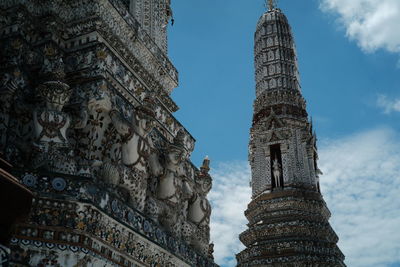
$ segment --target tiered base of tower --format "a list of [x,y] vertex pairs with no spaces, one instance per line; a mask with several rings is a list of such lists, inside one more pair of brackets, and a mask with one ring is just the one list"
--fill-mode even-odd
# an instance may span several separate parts
[[338,238],[328,222],[330,213],[320,193],[298,189],[292,189],[290,190],[277,190],[271,193],[261,195],[253,200],[248,206],[245,214],[249,221],[249,229],[244,232],[240,235],[240,239],[247,248],[237,255],[238,267],[264,266],[346,266],[343,262],[344,256],[336,245]]

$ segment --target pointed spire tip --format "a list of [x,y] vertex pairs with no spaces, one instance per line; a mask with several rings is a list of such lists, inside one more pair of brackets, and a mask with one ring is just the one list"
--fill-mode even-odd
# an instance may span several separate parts
[[274,0],[268,0],[268,10],[271,11],[275,9],[276,7],[276,1]]

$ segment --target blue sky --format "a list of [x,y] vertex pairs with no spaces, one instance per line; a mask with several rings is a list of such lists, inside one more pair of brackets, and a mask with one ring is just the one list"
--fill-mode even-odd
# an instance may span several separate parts
[[[341,239],[340,245],[347,258],[346,263],[350,266],[400,266],[400,235],[396,229],[400,223],[400,177],[400,136],[400,74],[400,1],[396,0],[280,0],[279,6],[286,14],[292,27],[296,42],[300,68],[302,91],[307,101],[307,109],[314,122],[319,140],[320,162],[324,175],[321,182],[324,196],[333,214],[331,222]],[[234,266],[236,261],[231,257],[242,249],[236,235],[244,229],[246,221],[242,214],[250,198],[248,184],[250,177],[247,162],[247,148],[254,96],[253,38],[256,22],[265,9],[263,0],[205,0],[199,1],[173,0],[175,25],[169,28],[169,54],[180,75],[180,86],[173,92],[173,97],[181,109],[175,115],[197,140],[192,159],[197,166],[206,154],[212,159],[214,179],[214,189],[209,195],[214,207],[212,235],[215,239],[216,260],[223,266]],[[226,191],[234,192],[237,197],[230,199]]]

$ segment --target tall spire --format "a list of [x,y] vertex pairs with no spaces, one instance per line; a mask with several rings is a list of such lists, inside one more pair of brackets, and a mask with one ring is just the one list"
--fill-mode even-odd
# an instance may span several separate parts
[[[286,17],[280,9],[274,8],[263,14],[258,23],[255,35],[255,64],[256,94],[257,96],[266,91],[277,89],[288,89],[296,91],[300,91],[300,83],[297,60],[297,53],[291,29]],[[271,1],[270,6],[274,6]]]
[[295,44],[288,20],[281,10],[275,7],[273,0],[269,0],[269,10],[262,15],[256,27],[254,53],[255,59],[256,95],[254,103],[253,124],[250,133],[249,158],[252,174],[251,182],[252,192],[252,199],[245,213],[250,228],[240,235],[240,240],[247,247],[237,257],[239,267],[266,266],[344,266],[344,257],[337,245],[338,237],[330,226],[328,221],[330,214],[319,190],[319,176],[321,172],[316,164],[318,159],[315,136],[308,118],[305,101],[301,93]]

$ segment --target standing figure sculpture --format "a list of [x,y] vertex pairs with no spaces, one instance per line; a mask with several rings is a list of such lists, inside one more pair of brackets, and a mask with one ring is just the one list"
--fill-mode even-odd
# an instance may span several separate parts
[[195,225],[189,243],[193,245],[197,250],[202,252],[205,255],[207,255],[209,247],[210,236],[209,235],[209,226],[211,211],[211,206],[207,198],[207,194],[208,194],[212,187],[212,181],[211,177],[208,172],[210,160],[206,157],[195,180],[194,193],[192,197],[189,202],[187,217],[188,221]]
[[164,168],[162,173],[158,178],[155,189],[154,196],[155,197],[149,196],[146,205],[146,212],[153,220],[158,222],[162,225],[169,231],[173,233],[177,236],[181,236],[182,225],[185,219],[185,214],[188,200],[192,194],[192,190],[189,184],[186,180],[186,173],[184,169],[184,164],[187,158],[187,153],[184,144],[184,134],[181,129],[177,134],[172,144],[168,144],[164,156],[165,160],[163,166]]
[[49,70],[53,79],[45,81],[36,88],[38,98],[45,102],[45,106],[34,109],[33,113],[34,131],[35,135],[34,148],[36,151],[36,155],[33,161],[34,168],[42,167],[49,171],[64,173],[74,175],[77,170],[76,163],[73,158],[73,151],[67,139],[67,130],[72,127],[75,128],[84,128],[87,121],[87,112],[83,109],[81,113],[81,118],[73,119],[71,115],[63,111],[64,106],[69,102],[72,90],[67,84],[61,81],[65,76],[63,70],[64,66],[61,59],[55,59],[52,61],[48,61],[47,65],[44,67],[45,71],[43,75],[48,74]]
[[145,203],[147,188],[147,181],[149,177],[149,173],[155,175],[160,175],[162,168],[158,161],[158,156],[148,135],[154,127],[154,112],[151,107],[151,99],[144,99],[144,105],[137,108],[132,116],[130,121],[123,117],[119,111],[115,110],[111,110],[109,114],[113,126],[117,132],[121,137],[121,161],[122,165],[109,162],[104,162],[101,171],[101,175],[106,182],[128,192],[130,205],[134,207],[139,211],[143,211]]
[[85,128],[78,132],[76,132],[76,150],[79,157],[78,171],[79,175],[90,177],[96,177],[95,175],[98,168],[102,163],[109,159],[105,159],[106,149],[105,145],[106,141],[105,134],[111,123],[109,113],[112,108],[112,103],[110,95],[104,91],[99,91],[94,97],[93,93],[90,93],[89,100],[87,104],[89,119]]
[[183,169],[181,163],[185,158],[185,152],[183,146],[179,146],[182,145],[176,142],[170,145],[166,157],[166,162],[164,171],[163,175],[159,178],[159,182],[156,193],[158,199],[162,200],[171,205],[175,205],[179,203],[182,186],[182,179],[179,178],[185,175],[184,174]]
[[281,166],[277,158],[276,157],[273,161],[273,174],[275,183],[275,187],[277,188],[281,188],[282,187],[280,177],[281,179]]
[[208,224],[211,211],[211,206],[207,198],[207,194],[208,194],[212,187],[212,181],[211,177],[208,173],[209,167],[209,160],[207,156],[203,162],[200,173],[197,176],[195,180],[195,192],[193,196],[189,202],[188,213],[188,220],[198,225]]

